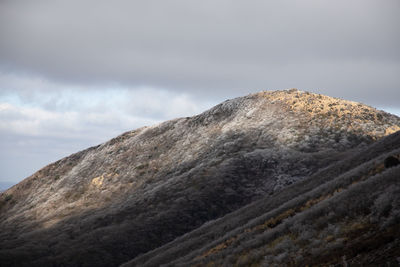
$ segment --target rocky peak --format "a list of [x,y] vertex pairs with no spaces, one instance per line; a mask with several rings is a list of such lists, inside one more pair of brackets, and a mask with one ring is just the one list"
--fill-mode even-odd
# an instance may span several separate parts
[[351,137],[362,136],[365,142],[370,142],[399,130],[399,118],[395,116],[360,103],[297,90],[295,89],[277,91],[265,91],[226,101],[192,119],[197,122],[203,122],[206,126],[211,122],[215,124],[223,121],[222,132],[232,129],[236,131],[246,131],[252,128],[268,127],[268,135],[277,137],[276,141],[284,146],[306,149],[316,141],[311,139],[315,136],[323,135],[320,144],[325,143],[336,148],[347,148]]
[[[356,129],[366,132],[367,135],[381,137],[400,130],[397,124],[398,117],[357,102],[349,101],[337,98],[330,97],[323,95],[300,91],[296,89],[291,89],[285,91],[263,92],[256,94],[267,98],[272,102],[278,102],[284,104],[288,109],[298,113],[306,113],[310,118],[312,123],[319,123],[323,122],[326,126],[342,127],[347,130]],[[375,125],[379,125],[378,129]]]

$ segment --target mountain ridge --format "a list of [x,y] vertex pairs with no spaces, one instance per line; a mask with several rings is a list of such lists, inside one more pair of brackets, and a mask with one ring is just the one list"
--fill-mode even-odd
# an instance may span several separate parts
[[[146,252],[198,227],[204,223],[229,213],[263,196],[276,193],[291,184],[301,181],[322,168],[341,160],[346,154],[372,143],[393,131],[400,129],[400,119],[395,116],[358,103],[295,90],[262,92],[226,101],[198,115],[188,118],[181,118],[127,132],[102,144],[71,155],[43,168],[17,185],[1,194],[0,227],[4,232],[0,235],[6,247],[14,249],[0,251],[0,259],[7,259],[6,254],[15,255],[13,259],[26,254],[31,242],[45,243],[30,253],[33,265],[52,263],[63,264],[70,261],[72,265],[95,264],[99,266],[118,264],[131,259],[136,255]],[[81,249],[68,251],[63,248],[68,244]],[[75,259],[73,253],[83,255]],[[98,244],[99,238],[104,243]]]

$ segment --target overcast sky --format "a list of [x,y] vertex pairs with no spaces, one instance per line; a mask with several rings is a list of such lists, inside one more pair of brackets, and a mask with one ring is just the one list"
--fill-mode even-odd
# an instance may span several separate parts
[[16,183],[51,162],[90,146],[103,142],[125,131],[169,119],[196,114],[226,99],[263,90],[295,88],[361,102],[400,115],[400,0],[302,0],[297,1],[211,0],[193,1],[147,0],[143,1],[61,0],[1,0],[0,5],[0,189],[2,181]]

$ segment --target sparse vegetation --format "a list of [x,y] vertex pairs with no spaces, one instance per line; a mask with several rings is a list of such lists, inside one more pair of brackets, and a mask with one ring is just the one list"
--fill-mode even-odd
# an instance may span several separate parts
[[392,156],[390,156],[385,159],[384,164],[385,168],[390,168],[396,166],[400,164],[400,160],[396,157]]
[[[143,266],[153,266],[169,262],[168,266],[179,265],[206,266],[212,262],[212,266],[222,266],[229,254],[230,265],[247,266],[254,264],[261,266],[288,265],[326,265],[340,263],[344,258],[351,264],[389,262],[395,264],[400,240],[400,214],[399,187],[394,185],[398,179],[400,171],[399,167],[385,171],[379,167],[386,157],[379,155],[376,161],[372,153],[367,160],[365,152],[362,152],[351,159],[330,167],[306,181],[292,187],[302,192],[308,187],[311,191],[295,199],[290,187],[284,190],[278,195],[261,200],[200,229],[163,247],[137,258],[133,263]],[[164,256],[170,253],[176,255],[172,260],[169,256],[167,261],[163,261]],[[266,222],[276,222],[267,227],[258,227]],[[375,249],[383,246],[387,249],[383,252]],[[284,195],[292,195],[291,200],[285,200]],[[393,147],[386,145],[389,149],[399,149],[398,145]],[[360,154],[364,164],[354,164],[361,159]],[[269,202],[273,208],[267,212]],[[374,154],[380,151],[374,146]],[[283,205],[278,208],[277,200]],[[400,133],[397,137],[396,142],[400,139]],[[321,175],[326,177],[321,181]],[[385,147],[384,141],[380,146]],[[191,247],[190,251],[184,248]],[[338,171],[344,174],[338,175]],[[240,216],[239,220],[234,216]]]
[[4,201],[7,202],[13,199],[13,195],[12,194],[8,194],[4,196]]

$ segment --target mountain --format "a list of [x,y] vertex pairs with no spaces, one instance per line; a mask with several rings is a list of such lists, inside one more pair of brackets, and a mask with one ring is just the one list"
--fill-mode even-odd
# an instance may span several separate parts
[[[400,132],[399,131],[355,153],[336,163],[313,174],[309,178],[287,187],[275,194],[264,197],[219,219],[207,223],[167,244],[138,257],[122,266],[293,266],[398,266],[400,250]],[[395,166],[387,166],[388,159],[398,158]]]
[[[74,154],[45,167],[0,195],[0,266],[115,266],[131,260],[142,254],[163,246],[174,240],[178,240],[214,223],[216,218],[232,218],[224,227],[222,233],[248,223],[245,211],[257,213],[250,205],[264,201],[270,209],[276,209],[309,190],[320,185],[313,177],[327,169],[338,175],[343,173],[354,155],[364,158],[366,152],[384,137],[400,129],[400,118],[359,103],[291,89],[282,91],[263,92],[226,101],[197,116],[172,120],[150,127],[145,127],[125,133],[105,143]],[[328,175],[321,180],[332,180],[337,177]],[[236,220],[231,216],[236,212]]]

